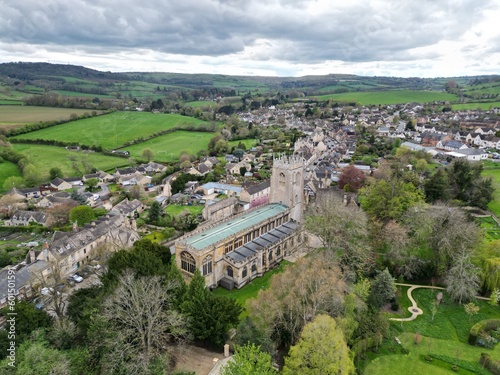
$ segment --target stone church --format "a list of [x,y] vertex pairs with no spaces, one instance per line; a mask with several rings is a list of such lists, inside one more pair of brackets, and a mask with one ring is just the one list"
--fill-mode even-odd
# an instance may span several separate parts
[[183,275],[190,279],[197,268],[205,278],[207,287],[214,287],[220,285],[229,289],[240,288],[255,278],[275,267],[287,256],[297,251],[304,239],[302,231],[303,211],[304,160],[299,156],[282,156],[274,159],[272,171],[269,204],[262,205],[196,230],[180,238],[175,244],[176,262]]

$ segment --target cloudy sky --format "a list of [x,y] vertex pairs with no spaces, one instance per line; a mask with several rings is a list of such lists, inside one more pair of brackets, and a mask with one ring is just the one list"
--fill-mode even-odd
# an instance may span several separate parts
[[34,61],[75,64],[106,71],[154,71],[192,73],[213,73],[251,75],[298,76],[314,74],[347,73],[362,75],[435,77],[500,73],[500,1],[496,0],[173,0],[148,0],[143,2],[127,0],[0,0],[0,62],[21,61]]

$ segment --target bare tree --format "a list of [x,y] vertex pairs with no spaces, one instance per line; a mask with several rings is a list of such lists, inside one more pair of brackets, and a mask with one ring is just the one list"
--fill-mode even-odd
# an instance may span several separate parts
[[298,338],[303,327],[319,313],[327,313],[332,316],[340,316],[344,310],[344,296],[347,292],[347,288],[342,276],[340,269],[327,260],[327,254],[323,252],[300,260],[292,267],[287,268],[284,272],[273,276],[270,289],[259,292],[259,298],[251,301],[250,310],[252,316],[258,316],[263,330],[270,335],[275,335],[279,344],[294,344]]
[[472,264],[470,254],[466,251],[463,250],[454,256],[454,263],[447,273],[445,280],[447,285],[446,289],[453,299],[460,304],[472,300],[476,295],[479,289],[480,285],[479,268],[478,268]]
[[326,194],[319,197],[315,203],[311,205],[306,213],[305,225],[306,229],[315,234],[322,240],[324,246],[328,251],[336,254],[340,260],[342,267],[346,266],[352,270],[357,271],[367,267],[372,261],[372,254],[368,243],[367,218],[366,214],[353,203],[348,205],[338,196],[331,194]]
[[169,281],[164,285],[160,277],[146,277],[138,278],[129,270],[119,278],[119,284],[114,293],[105,301],[103,316],[110,321],[115,330],[118,334],[117,343],[110,357],[115,357],[112,362],[121,359],[130,358],[131,360],[121,361],[121,365],[126,367],[130,373],[145,372],[153,361],[160,357],[170,343],[181,342],[188,334],[186,321],[182,315],[172,308],[172,303],[174,283]]

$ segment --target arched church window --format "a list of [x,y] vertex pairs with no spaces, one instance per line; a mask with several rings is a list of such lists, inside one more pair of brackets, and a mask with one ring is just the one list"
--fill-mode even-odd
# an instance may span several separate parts
[[252,274],[255,274],[257,271],[257,267],[255,263],[253,265],[252,263],[251,270]]
[[245,278],[247,277],[247,267],[245,266],[242,271],[242,277]]
[[231,266],[228,266],[227,269],[227,273],[228,277],[233,277],[234,275],[233,270]]
[[286,183],[286,177],[284,173],[282,171],[279,175],[279,176],[278,180],[279,184],[280,187],[284,187]]
[[271,262],[273,258],[273,253],[274,252],[270,251],[268,257],[269,262]]
[[281,254],[281,247],[282,246],[278,245],[276,252],[277,257],[279,257]]
[[212,261],[212,257],[210,255],[206,257],[205,257],[202,263],[203,273],[204,277],[205,276],[212,273],[212,265],[213,265]]
[[192,255],[187,252],[182,252],[181,255],[181,268],[186,271],[190,273],[195,274],[194,273],[196,269],[196,264],[195,260],[192,256]]

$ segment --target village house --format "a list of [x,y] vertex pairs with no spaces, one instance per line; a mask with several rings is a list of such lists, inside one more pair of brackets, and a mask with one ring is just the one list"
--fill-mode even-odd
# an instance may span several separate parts
[[14,212],[10,219],[5,220],[5,226],[27,226],[31,224],[38,224],[46,227],[51,225],[54,221],[52,217],[44,212],[40,211],[27,211],[19,210]]

